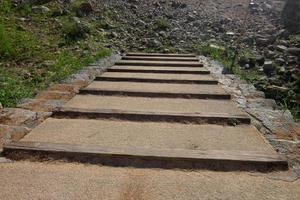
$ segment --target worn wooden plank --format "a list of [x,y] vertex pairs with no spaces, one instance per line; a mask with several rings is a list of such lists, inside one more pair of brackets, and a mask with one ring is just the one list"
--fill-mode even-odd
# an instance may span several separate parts
[[158,70],[152,69],[143,69],[139,68],[135,69],[127,69],[113,68],[109,68],[108,67],[107,72],[122,72],[127,73],[125,72],[132,73],[130,72],[141,73],[154,73],[173,74],[210,74],[210,71],[208,70],[200,70],[202,71],[197,70],[191,71],[193,70],[188,71],[176,70],[166,70],[162,69]]
[[68,107],[63,107],[58,110],[54,111],[52,117],[57,118],[77,118],[100,119],[118,119],[132,121],[140,121],[169,122],[188,123],[203,124],[207,123],[212,124],[217,124],[224,125],[229,124],[233,121],[239,124],[251,124],[251,119],[246,115],[230,115],[215,113],[217,114],[210,114],[188,113],[174,113],[162,112],[154,111],[156,112],[146,111],[132,111],[116,109],[88,109]]
[[134,53],[127,53],[126,56],[148,56],[148,57],[152,56],[157,57],[157,56],[164,57],[197,57],[193,54],[170,54],[154,53],[136,53],[132,52]]
[[138,82],[157,83],[168,83],[187,84],[218,84],[218,81],[216,80],[193,80],[175,79],[166,79],[148,78],[139,78],[121,77],[112,77],[104,76],[106,77],[101,76],[94,79],[97,81],[103,81],[122,82]]
[[167,57],[151,56],[124,56],[123,55],[122,60],[135,60],[152,61],[170,61],[185,62],[189,61],[199,62],[199,60],[198,58],[188,57]]
[[96,145],[76,144],[61,144],[53,143],[31,142],[13,142],[4,146],[4,155],[10,158],[18,160],[23,159],[68,159],[81,162],[98,163],[106,165],[121,166],[147,167],[170,168],[192,168],[216,170],[228,171],[237,170],[249,170],[268,171],[276,169],[284,170],[288,169],[286,158],[275,153],[273,154],[266,154],[262,152],[229,151],[211,150],[202,151],[198,150],[174,149],[155,149],[133,148],[124,148],[104,147]]
[[168,61],[149,61],[131,60],[122,60],[120,61],[115,63],[115,65],[130,66],[152,66],[163,67],[167,66],[172,67],[203,67],[203,64],[199,62],[186,62]]
[[179,93],[173,92],[160,92],[144,91],[124,90],[105,89],[93,88],[84,88],[79,91],[79,94],[83,94],[104,95],[112,95],[123,96],[142,97],[146,97],[167,98],[176,98],[197,99],[218,99],[227,100],[231,99],[231,95],[226,93],[183,93],[177,92]]

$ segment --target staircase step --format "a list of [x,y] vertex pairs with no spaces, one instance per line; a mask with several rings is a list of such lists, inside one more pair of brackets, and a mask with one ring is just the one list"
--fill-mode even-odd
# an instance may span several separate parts
[[108,95],[133,96],[144,97],[179,98],[202,99],[230,99],[231,95],[226,93],[219,85],[211,85],[187,84],[183,84],[163,83],[165,84],[157,83],[146,83],[124,82],[119,82],[103,81],[99,82],[95,81],[87,87],[80,90],[80,94]]
[[47,159],[51,160],[60,159],[67,159],[78,162],[97,163],[104,165],[115,166],[151,167],[154,168],[190,168],[229,171],[238,170],[238,171],[247,170],[268,171],[275,170],[287,170],[287,162],[285,158],[276,154],[264,154],[260,152],[236,151],[228,151],[212,150],[208,151],[175,149],[155,149],[133,148],[122,148],[104,147],[96,145],[78,144],[42,143],[44,142],[13,142],[4,146],[4,155],[10,158],[17,159]]
[[203,64],[199,62],[185,62],[167,61],[149,61],[131,60],[122,60],[120,61],[115,63],[115,65],[136,66],[152,66],[163,67],[167,66],[172,67],[203,67]]
[[119,73],[107,72],[102,75],[103,76],[97,77],[96,77],[95,81],[103,81],[124,82],[139,82],[160,83],[164,83],[193,84],[218,84],[218,80],[217,82],[213,77],[206,75],[196,75],[184,74],[179,76],[174,74],[162,74],[140,73]]
[[109,147],[128,148],[136,148],[167,149],[207,150],[253,151],[258,151],[266,153],[274,153],[273,149],[263,138],[255,127],[247,125],[227,126],[208,124],[201,125],[197,124],[170,123],[160,122],[140,122],[115,120],[73,119],[63,119],[49,118],[37,127],[21,141],[32,142],[45,142],[56,143],[79,144],[91,144]]
[[151,56],[156,57],[160,56],[158,57],[197,57],[193,54],[170,54],[154,53],[127,53],[126,56],[146,56],[150,57]]
[[247,116],[245,112],[241,111],[232,101],[228,100],[214,100],[192,99],[186,99],[176,98],[172,99],[168,98],[157,98],[135,97],[113,96],[89,95],[77,95],[63,106],[68,107],[90,109],[103,109],[140,111],[176,113],[208,114],[211,115],[216,114],[239,115]]
[[210,71],[206,69],[202,68],[190,67],[183,67],[185,68],[179,67],[165,67],[145,66],[114,66],[112,67],[107,69],[108,72],[117,72],[140,73],[153,73],[157,74],[158,73],[177,74],[210,74]]
[[124,56],[123,55],[122,60],[134,60],[151,61],[169,61],[186,62],[199,62],[199,59],[195,57],[196,58],[190,57],[159,57],[149,56]]

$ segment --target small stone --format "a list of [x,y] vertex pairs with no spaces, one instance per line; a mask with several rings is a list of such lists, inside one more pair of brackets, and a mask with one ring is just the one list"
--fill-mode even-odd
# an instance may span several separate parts
[[276,58],[275,61],[277,64],[281,66],[285,64],[285,60],[282,58]]
[[287,49],[287,47],[282,45],[277,45],[276,49],[281,52],[285,52]]
[[264,64],[265,60],[266,59],[262,56],[257,56],[256,59],[256,64],[257,62],[259,66],[262,66]]
[[91,4],[92,3],[87,2],[83,2],[85,3],[80,4],[78,11],[79,13],[85,15],[89,15],[92,11],[93,13],[93,8]]
[[36,125],[37,115],[37,113],[32,111],[18,108],[5,108],[0,111],[0,124],[4,124],[12,126],[21,126],[32,127]]
[[195,19],[197,18],[193,15],[189,15],[188,14],[187,19],[189,22],[197,20]]
[[277,54],[273,51],[269,50],[264,52],[265,57],[269,59],[273,59],[276,55]]
[[282,75],[285,73],[285,68],[284,67],[280,67],[279,71],[277,72]]
[[264,62],[263,71],[268,75],[269,75],[274,72],[275,68],[272,61],[266,61]]
[[299,48],[293,47],[295,48],[288,48],[287,51],[289,54],[296,56],[300,56],[300,48]]
[[44,14],[50,11],[50,9],[48,7],[44,6],[33,6],[32,8],[32,12],[36,14]]
[[226,32],[226,35],[230,36],[234,36],[236,34],[234,33],[235,32],[230,31]]
[[17,141],[24,137],[27,133],[29,133],[31,129],[27,128],[28,127],[18,126],[14,126],[4,125],[0,124],[0,149],[2,148],[3,144],[4,144],[11,141]]

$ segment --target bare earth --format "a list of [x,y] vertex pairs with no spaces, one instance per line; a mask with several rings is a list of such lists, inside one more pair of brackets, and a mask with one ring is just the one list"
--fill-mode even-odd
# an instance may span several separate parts
[[0,200],[13,200],[17,199],[28,200],[97,200],[101,199],[106,200],[172,200],[176,199],[193,200],[199,199],[204,200],[226,199],[231,200],[296,200],[300,199],[300,180],[293,182],[288,182],[277,180],[267,178],[269,174],[229,172],[193,171],[146,169],[118,168],[95,166],[70,163],[41,163],[18,162],[10,164],[0,164]]

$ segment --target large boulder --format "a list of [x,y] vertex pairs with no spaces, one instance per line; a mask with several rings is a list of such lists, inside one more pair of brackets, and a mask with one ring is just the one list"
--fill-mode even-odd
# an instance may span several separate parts
[[282,17],[284,24],[285,28],[291,32],[292,33],[299,33],[300,31],[300,1],[298,0],[286,0],[286,3],[284,8],[282,12]]

